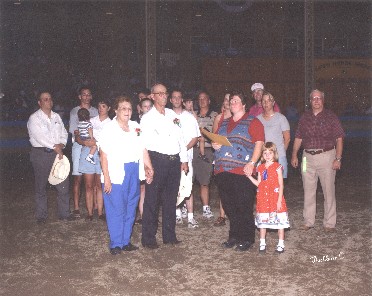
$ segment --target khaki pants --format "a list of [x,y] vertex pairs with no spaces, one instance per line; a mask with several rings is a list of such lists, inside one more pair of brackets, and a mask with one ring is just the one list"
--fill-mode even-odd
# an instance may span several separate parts
[[[305,225],[312,227],[315,223],[316,207],[316,195],[318,178],[319,178],[324,196],[324,213],[323,226],[325,227],[334,228],[336,224],[336,209],[335,186],[335,181],[336,171],[332,169],[332,165],[335,158],[335,149],[315,155],[304,152],[303,156],[306,157],[306,172],[303,167],[301,168],[304,191],[304,205],[303,216]],[[302,166],[305,165],[302,161]]]

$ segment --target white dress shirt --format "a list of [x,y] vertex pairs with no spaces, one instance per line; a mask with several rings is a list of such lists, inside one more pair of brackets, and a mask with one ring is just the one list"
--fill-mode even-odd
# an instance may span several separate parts
[[169,155],[179,154],[181,162],[188,162],[187,151],[181,128],[182,123],[181,121],[179,126],[175,121],[175,119],[179,121],[176,113],[172,109],[165,108],[165,115],[161,114],[154,106],[151,110],[144,114],[141,120],[141,128],[143,135],[145,146],[147,150]]
[[27,126],[30,139],[30,142],[33,147],[44,147],[48,148],[53,149],[55,144],[61,144],[66,145],[67,141],[68,135],[61,118],[57,113],[51,111],[51,115],[50,119],[41,109],[39,109],[31,115],[27,123]]
[[[105,125],[100,135],[100,146],[102,150],[107,156],[109,176],[112,184],[122,184],[125,176],[124,165],[125,163],[134,162],[139,162],[139,172],[141,181],[145,178],[144,173],[143,156],[144,146],[142,141],[142,137],[139,124],[134,121],[128,121],[129,128],[129,132],[125,132],[119,125],[115,117],[113,120]],[[102,172],[101,177],[101,182],[104,183],[104,176]]]
[[[183,110],[181,114],[176,114],[177,118],[181,119],[180,120],[181,128],[183,134],[184,142],[187,150],[187,146],[192,139],[200,137],[201,135],[198,123],[196,119],[192,114],[185,110]],[[192,161],[193,157],[193,148],[190,148],[187,152],[188,162]]]

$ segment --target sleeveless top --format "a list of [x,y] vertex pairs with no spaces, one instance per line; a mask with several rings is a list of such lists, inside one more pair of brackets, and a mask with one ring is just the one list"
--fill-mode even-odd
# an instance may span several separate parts
[[223,171],[229,172],[234,169],[244,167],[252,157],[254,146],[255,145],[252,141],[251,137],[248,132],[248,129],[254,117],[249,116],[246,118],[241,119],[233,130],[229,134],[227,131],[230,118],[224,120],[220,126],[218,134],[222,135],[228,138],[232,146],[222,146],[220,150],[215,152],[215,172],[217,173]]

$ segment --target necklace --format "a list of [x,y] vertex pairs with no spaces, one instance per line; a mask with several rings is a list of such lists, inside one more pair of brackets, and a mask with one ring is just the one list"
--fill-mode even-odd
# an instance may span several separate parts
[[269,118],[275,115],[275,113],[269,115],[265,114],[264,113],[264,117],[268,117]]

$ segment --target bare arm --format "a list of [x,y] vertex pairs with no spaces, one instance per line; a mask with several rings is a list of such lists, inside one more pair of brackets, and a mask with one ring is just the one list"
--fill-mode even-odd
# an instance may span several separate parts
[[289,130],[281,132],[283,133],[284,145],[286,151],[287,151],[290,141],[290,131]]
[[341,169],[341,161],[343,150],[343,138],[339,138],[337,139],[336,140],[336,157],[338,160],[335,159],[333,162],[332,168],[333,170],[337,170]]
[[277,204],[277,210],[280,210],[281,208],[282,201],[284,189],[284,185],[283,178],[282,169],[281,169],[277,171],[278,175],[279,190],[279,194]]
[[298,166],[298,159],[297,155],[300,148],[301,147],[302,139],[298,138],[295,138],[293,146],[292,157],[291,159],[291,163],[294,168],[297,168]]
[[88,133],[90,138],[94,138],[93,135],[93,129],[92,128],[88,128]]
[[149,185],[153,180],[153,177],[154,173],[150,157],[147,149],[144,149],[143,154],[143,158],[145,169],[146,181]]
[[213,123],[212,132],[215,133],[217,132],[218,124],[220,119],[222,115],[222,113],[220,114],[218,114],[215,118]]
[[80,137],[78,133],[75,133],[75,140],[78,144],[89,147],[96,146],[96,141],[92,136],[91,139],[83,141]]
[[63,150],[65,146],[63,145],[65,144],[55,144],[53,148],[54,151],[59,155],[59,159],[62,159],[63,157]]
[[248,176],[248,177],[254,185],[258,187],[261,181],[261,175],[259,172],[258,175],[257,179],[253,178],[252,176]]
[[250,162],[247,163],[244,168],[244,172],[247,177],[251,176],[253,172],[254,167],[255,165],[251,162],[253,162],[257,163],[259,159],[261,154],[261,150],[264,143],[263,141],[259,141],[255,142],[255,145],[252,157],[251,156]]
[[186,147],[187,149],[188,150],[195,146],[197,143],[199,138],[197,137],[193,138],[192,139],[188,144]]

